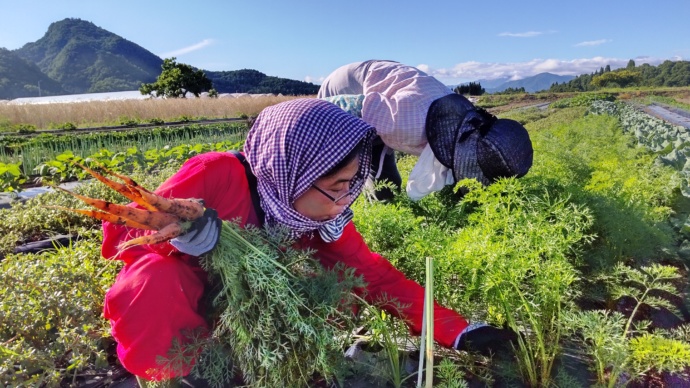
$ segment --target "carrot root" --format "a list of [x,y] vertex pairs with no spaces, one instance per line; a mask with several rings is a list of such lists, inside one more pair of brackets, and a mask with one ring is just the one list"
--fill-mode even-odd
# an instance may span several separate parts
[[142,224],[128,219],[111,214],[95,210],[85,209],[75,209],[59,206],[43,206],[46,208],[51,208],[75,213],[84,215],[95,219],[129,227],[146,230],[155,230],[155,229],[147,225]]
[[122,174],[117,173],[111,170],[99,163],[98,163],[100,167],[101,168],[109,175],[115,176],[116,177],[122,180],[127,185],[131,188],[135,188],[151,193],[151,191],[147,190],[147,189],[140,185],[130,177],[127,176]]
[[155,233],[148,235],[135,238],[127,241],[119,245],[118,249],[122,251],[133,246],[156,244],[168,241],[184,233],[185,229],[182,224],[178,222],[179,223],[170,224]]
[[[78,162],[72,160],[72,163],[78,166],[95,178],[127,198],[149,210],[156,210],[155,208],[142,199],[138,191],[133,190],[127,185],[117,182],[106,177]],[[135,185],[137,183],[130,179]],[[111,176],[112,172],[110,172]],[[119,175],[120,179],[122,179]]]
[[98,209],[103,211],[147,226],[151,229],[160,230],[168,225],[180,221],[179,217],[169,213],[139,209],[133,207],[116,204],[111,202],[87,197],[56,186],[51,186],[59,190],[67,193],[79,199],[85,203]]
[[159,211],[171,213],[185,220],[194,220],[204,215],[204,207],[201,200],[193,199],[178,199],[166,198],[150,192],[144,191],[140,191],[141,196],[143,197],[145,201],[153,206]]

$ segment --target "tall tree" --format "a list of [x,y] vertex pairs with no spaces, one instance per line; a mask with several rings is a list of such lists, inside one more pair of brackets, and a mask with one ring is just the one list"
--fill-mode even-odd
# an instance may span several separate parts
[[139,90],[144,95],[148,94],[157,96],[162,96],[174,98],[184,98],[187,92],[191,93],[198,97],[203,92],[212,89],[212,81],[208,78],[202,70],[195,70],[192,66],[185,64],[176,62],[176,57],[164,59],[162,66],[162,72],[154,83],[142,84]]
[[631,70],[633,70],[635,67],[636,66],[634,60],[632,59],[630,59],[627,64],[626,69]]

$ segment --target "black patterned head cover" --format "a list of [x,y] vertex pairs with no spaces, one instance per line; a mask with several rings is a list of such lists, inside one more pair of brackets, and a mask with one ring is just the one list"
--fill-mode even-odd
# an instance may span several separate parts
[[426,118],[426,133],[429,144],[436,158],[445,166],[451,169],[456,181],[467,178],[475,178],[486,186],[501,177],[522,177],[529,171],[533,160],[533,150],[528,131],[517,121],[506,119],[499,119],[482,109],[475,106],[463,96],[453,93],[438,99],[431,104]]

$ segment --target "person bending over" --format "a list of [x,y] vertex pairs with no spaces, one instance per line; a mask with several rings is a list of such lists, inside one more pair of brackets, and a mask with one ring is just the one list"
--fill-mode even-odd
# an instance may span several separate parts
[[[416,200],[465,178],[474,178],[486,186],[501,177],[523,177],[532,165],[533,150],[528,132],[519,122],[508,119],[498,119],[484,110],[475,106],[466,98],[455,93],[435,78],[414,67],[392,61],[369,60],[345,65],[332,72],[321,85],[317,97],[334,103],[349,112],[361,118],[376,129],[372,161],[375,181],[388,180],[399,191],[402,180],[396,165],[394,151],[417,155],[419,159],[408,177],[406,192],[411,199]],[[385,188],[376,192],[377,198],[383,200],[392,198],[394,192]]]

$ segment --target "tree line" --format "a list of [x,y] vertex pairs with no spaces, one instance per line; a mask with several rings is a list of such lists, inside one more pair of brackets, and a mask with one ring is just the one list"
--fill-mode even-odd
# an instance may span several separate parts
[[635,63],[631,58],[625,68],[613,70],[608,65],[590,74],[583,74],[565,83],[556,83],[551,86],[548,92],[572,92],[595,91],[602,88],[649,87],[671,87],[690,86],[690,61],[666,61],[655,67],[646,63],[637,67]]

